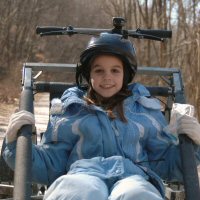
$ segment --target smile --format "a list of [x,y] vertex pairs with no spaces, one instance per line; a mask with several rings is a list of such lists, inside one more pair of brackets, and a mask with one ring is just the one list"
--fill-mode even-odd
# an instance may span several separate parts
[[107,84],[105,85],[101,85],[101,87],[106,89],[114,87],[114,85]]

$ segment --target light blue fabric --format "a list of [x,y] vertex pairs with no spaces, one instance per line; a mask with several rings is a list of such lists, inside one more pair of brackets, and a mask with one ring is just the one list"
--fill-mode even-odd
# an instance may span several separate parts
[[75,174],[71,175],[67,174],[62,176],[55,181],[50,187],[47,191],[44,197],[44,200],[91,200],[95,199],[96,200],[155,200],[163,200],[158,190],[150,183],[141,176],[137,175],[130,176],[124,179],[117,181],[111,189],[109,190],[106,183],[101,179],[95,176],[84,174]]
[[97,177],[85,174],[80,174],[68,175],[68,174],[60,177],[53,183],[47,191],[44,197],[44,200],[96,200],[107,200],[108,198],[109,192],[107,187],[104,181]]
[[133,175],[121,180],[117,181],[114,185],[108,198],[108,200],[163,200],[159,192],[152,184],[147,181],[142,177],[138,175]]
[[[92,105],[87,105],[82,98],[85,92],[75,87],[65,91],[61,99],[62,108],[59,113],[51,115],[47,130],[43,137],[41,145],[33,145],[32,156],[33,163],[32,166],[32,172],[33,180],[40,183],[49,185],[62,175],[69,174],[69,175],[84,174],[95,176],[106,182],[108,188],[113,186],[114,183],[132,175],[140,175],[146,180],[150,181],[160,192],[164,197],[164,190],[161,178],[167,180],[177,180],[182,181],[182,177],[181,164],[179,152],[179,147],[175,137],[163,131],[163,128],[168,124],[160,110],[161,107],[157,100],[149,98],[150,94],[145,87],[137,83],[130,85],[129,89],[132,90],[133,95],[124,100],[124,111],[128,122],[124,123],[117,118],[113,120],[109,119],[106,112],[102,108]],[[16,144],[8,144],[4,152],[4,157],[9,166],[14,168],[15,148]],[[199,161],[199,148],[196,148],[196,153],[197,161]]]

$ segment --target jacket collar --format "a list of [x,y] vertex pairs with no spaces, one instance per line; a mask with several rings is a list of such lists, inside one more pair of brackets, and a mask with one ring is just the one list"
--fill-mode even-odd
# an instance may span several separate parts
[[[133,83],[128,86],[128,88],[132,91],[133,95],[129,97],[124,101],[125,105],[125,106],[130,103],[132,104],[135,102],[137,102],[143,106],[147,108],[159,110],[161,109],[161,106],[159,101],[155,99],[149,98],[151,97],[150,93],[146,88],[146,87],[141,84],[137,83]],[[63,94],[61,98],[63,105],[66,108],[71,105],[74,104],[80,104],[86,107],[89,107],[93,109],[103,111],[103,109],[102,108],[97,106],[91,105],[88,106],[86,102],[83,99],[84,94],[85,96],[85,91],[82,90],[77,87],[73,87],[68,89],[63,93]]]

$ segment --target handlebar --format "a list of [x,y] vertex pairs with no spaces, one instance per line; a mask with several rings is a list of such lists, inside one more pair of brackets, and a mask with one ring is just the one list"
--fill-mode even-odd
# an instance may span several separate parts
[[61,27],[51,26],[47,27],[49,26],[44,26],[42,27],[36,27],[36,34],[40,34],[45,33],[57,31],[64,31],[67,29],[65,27]]
[[[142,34],[151,35],[156,37],[165,38],[171,38],[172,36],[172,32],[171,30],[167,30],[155,29],[157,30],[153,29],[155,30],[149,29],[137,29],[136,32]],[[131,32],[130,30],[129,32]]]
[[154,30],[150,29],[144,29],[128,30],[122,29],[122,26],[124,26],[125,20],[122,18],[113,18],[113,24],[114,28],[112,29],[104,29],[84,28],[75,28],[72,26],[63,27],[51,26],[41,26],[36,27],[36,34],[40,34],[40,36],[60,35],[66,35],[71,36],[75,34],[94,35],[98,35],[103,32],[112,33],[117,33],[122,35],[126,38],[129,36],[134,38],[143,39],[148,39],[162,41],[167,38],[171,38],[172,36],[172,31],[170,30],[166,30],[158,29]]

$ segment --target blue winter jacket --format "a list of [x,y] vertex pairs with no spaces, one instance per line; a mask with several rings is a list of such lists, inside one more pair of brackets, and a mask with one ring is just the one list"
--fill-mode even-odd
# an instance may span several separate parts
[[[105,111],[100,107],[89,105],[83,100],[84,92],[76,87],[66,90],[61,98],[62,106],[60,110],[52,113],[47,129],[43,137],[41,144],[32,146],[32,175],[33,181],[48,185],[52,183],[58,177],[65,174],[84,173],[100,177],[112,186],[118,180],[134,174],[139,174],[154,184],[164,197],[164,192],[163,185],[161,180],[177,180],[182,181],[182,175],[178,141],[170,134],[163,131],[163,129],[167,124],[166,120],[161,111],[161,106],[157,100],[150,98],[150,93],[145,87],[138,83],[134,83],[129,88],[133,95],[124,100],[124,108],[125,116],[128,121],[127,123],[123,122],[119,119],[110,119]],[[14,168],[14,163],[16,142],[8,144],[4,152],[4,158],[11,168]]]

